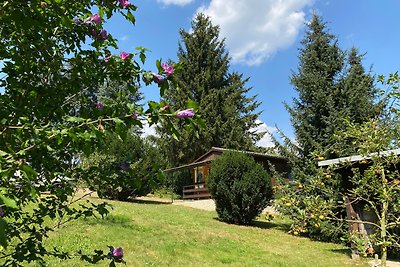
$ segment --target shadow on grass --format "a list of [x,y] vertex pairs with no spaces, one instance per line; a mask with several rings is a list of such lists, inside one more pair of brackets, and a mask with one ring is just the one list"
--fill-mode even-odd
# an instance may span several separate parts
[[[285,222],[283,222],[277,221],[279,222],[271,221],[272,222],[264,221],[260,221],[256,220],[258,221],[254,221],[249,225],[242,225],[240,226],[245,226],[258,228],[263,229],[276,229],[284,232],[288,232],[290,229],[290,224]],[[214,217],[213,219],[223,223],[235,225],[234,223],[228,223],[221,220],[217,217]]]
[[335,249],[329,250],[335,253],[345,255],[349,257],[347,258],[351,258],[351,250],[348,248],[345,248],[341,249]]
[[263,229],[270,229],[274,228],[279,229],[282,227],[281,225],[274,222],[260,221],[254,221],[250,226]]
[[172,204],[172,202],[167,202],[152,200],[135,199],[133,199],[129,201],[126,202],[130,202],[138,204],[142,204],[159,205],[165,205]]
[[99,217],[100,218],[93,218],[95,217],[87,218],[85,219],[85,223],[89,225],[105,225],[115,227],[133,228],[134,226],[130,217],[122,215],[117,215],[109,214],[103,218]]

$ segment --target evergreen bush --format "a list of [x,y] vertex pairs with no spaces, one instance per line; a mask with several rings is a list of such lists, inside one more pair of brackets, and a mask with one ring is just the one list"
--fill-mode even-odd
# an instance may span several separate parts
[[254,220],[269,203],[273,194],[270,175],[260,164],[256,163],[254,159],[240,152],[224,152],[222,156],[214,160],[207,182],[208,187],[213,199],[215,200],[217,213],[220,220],[229,223],[249,225]]

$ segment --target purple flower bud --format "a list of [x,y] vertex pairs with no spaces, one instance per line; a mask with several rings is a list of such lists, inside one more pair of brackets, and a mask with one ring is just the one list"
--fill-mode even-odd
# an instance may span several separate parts
[[158,84],[162,84],[164,82],[165,78],[164,76],[157,74],[153,73],[153,81]]
[[169,106],[168,105],[164,105],[166,106],[162,107],[162,111],[163,109],[164,111],[169,109]]
[[0,218],[4,217],[5,213],[3,209],[0,207]]
[[119,0],[121,6],[124,7],[130,6],[131,4],[129,1],[125,0]]
[[130,53],[125,52],[121,52],[120,55],[121,60],[124,61],[130,56]]
[[161,65],[164,70],[166,75],[169,76],[173,75],[174,71],[174,67],[173,66],[168,64],[169,63],[162,63]]
[[129,163],[125,162],[122,162],[120,165],[120,169],[126,171],[127,171],[131,168],[130,167]]
[[104,29],[103,28],[100,32],[100,38],[98,39],[102,40],[106,40],[108,37],[108,32]]
[[92,21],[97,25],[99,25],[101,22],[102,18],[96,13],[92,15],[91,20]]
[[182,118],[190,118],[194,116],[194,112],[192,108],[184,110],[178,112],[176,115],[177,117]]
[[131,117],[136,120],[138,118],[139,114],[135,112],[135,113],[132,114]]
[[95,39],[99,36],[98,35],[95,29],[94,30],[93,28],[89,30],[90,34],[91,35],[93,39]]
[[100,102],[98,102],[95,104],[97,109],[101,111],[102,109],[103,111],[104,105]]
[[110,58],[111,60],[111,55],[107,56],[104,58],[105,63],[106,62],[109,62]]
[[112,253],[113,257],[117,260],[122,260],[123,256],[123,249],[120,247],[112,249]]

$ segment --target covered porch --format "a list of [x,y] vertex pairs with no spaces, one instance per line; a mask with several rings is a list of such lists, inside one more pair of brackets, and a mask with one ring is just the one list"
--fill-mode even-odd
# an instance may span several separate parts
[[164,170],[166,172],[173,172],[181,170],[187,169],[191,170],[191,174],[193,183],[188,185],[183,186],[183,199],[210,199],[211,195],[207,188],[206,179],[209,173],[211,166],[211,160],[206,160],[204,161],[191,163],[191,164],[184,165],[177,167]]

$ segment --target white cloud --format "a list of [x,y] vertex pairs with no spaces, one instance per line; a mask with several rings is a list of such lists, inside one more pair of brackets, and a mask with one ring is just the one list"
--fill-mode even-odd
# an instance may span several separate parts
[[155,125],[149,126],[148,122],[147,121],[147,120],[143,121],[142,120],[143,127],[142,131],[143,129],[142,137],[146,137],[151,135],[158,136],[156,132]]
[[157,0],[158,3],[161,3],[167,5],[176,5],[183,6],[191,3],[195,0]]
[[269,126],[263,122],[259,120],[256,120],[256,124],[257,123],[261,124],[257,127],[252,130],[254,130],[258,133],[262,132],[266,132],[262,139],[259,140],[256,144],[257,146],[264,147],[272,147],[275,145],[273,144],[271,135],[276,132],[277,132],[277,128]]
[[208,6],[202,6],[197,11],[204,13],[212,18],[213,24],[220,26],[220,36],[226,39],[226,44],[234,63],[244,63],[248,65],[257,65],[263,62],[276,52],[287,48],[294,43],[298,34],[300,29],[303,27],[305,20],[304,8],[312,4],[313,0],[211,0]]

